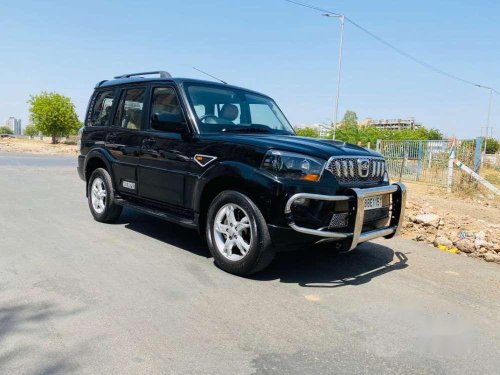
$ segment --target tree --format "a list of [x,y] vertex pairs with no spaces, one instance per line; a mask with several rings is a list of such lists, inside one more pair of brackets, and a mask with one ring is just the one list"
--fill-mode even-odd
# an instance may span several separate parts
[[319,133],[318,130],[315,129],[310,127],[307,127],[303,128],[298,128],[296,129],[296,133],[298,136],[309,137],[317,138],[319,137]]
[[31,122],[36,128],[44,134],[52,136],[52,144],[57,143],[59,137],[66,136],[74,132],[78,129],[80,124],[73,104],[70,98],[55,92],[43,92],[38,95],[31,96],[27,103],[31,104],[29,109]]
[[487,141],[486,146],[486,153],[489,154],[493,154],[497,153],[500,149],[500,140],[498,140],[494,138],[489,138],[485,141]]
[[7,126],[4,126],[0,127],[0,134],[8,134],[12,135],[13,133],[13,131]]
[[33,125],[29,125],[25,127],[24,131],[24,135],[26,135],[32,138],[38,134],[39,132],[37,128]]
[[357,127],[358,125],[358,120],[357,115],[354,111],[348,110],[347,110],[342,121],[341,122],[341,127],[349,128]]
[[441,140],[443,139],[443,135],[442,132],[437,129],[433,128],[432,128],[428,130],[428,135],[427,139],[432,140]]

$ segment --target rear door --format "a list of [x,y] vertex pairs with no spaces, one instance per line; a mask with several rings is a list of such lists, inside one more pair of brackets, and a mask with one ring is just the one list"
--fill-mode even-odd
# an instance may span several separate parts
[[186,131],[188,131],[184,113],[177,91],[173,85],[164,85],[158,84],[151,87],[148,119],[146,123],[147,129],[141,142],[141,158],[138,173],[140,188],[140,197],[146,199],[176,207],[185,207],[184,196],[186,177],[189,172],[190,166],[191,142],[184,140],[181,134],[167,131],[158,123],[152,119],[166,116],[178,121],[180,127],[186,127]]
[[113,172],[115,181],[118,191],[123,194],[137,195],[138,190],[137,167],[139,163],[139,155],[141,132],[141,128],[144,122],[145,117],[144,106],[146,94],[146,86],[124,87],[120,93],[118,102],[112,124],[106,138],[106,147],[115,159],[113,166]]

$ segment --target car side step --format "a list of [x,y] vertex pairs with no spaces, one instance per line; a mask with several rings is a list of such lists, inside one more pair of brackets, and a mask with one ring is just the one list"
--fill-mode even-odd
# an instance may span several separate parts
[[171,213],[167,213],[163,211],[154,208],[141,205],[125,200],[121,198],[115,198],[114,202],[118,205],[136,210],[156,217],[167,221],[181,225],[181,226],[193,229],[197,229],[198,227],[197,223],[193,220],[182,216]]

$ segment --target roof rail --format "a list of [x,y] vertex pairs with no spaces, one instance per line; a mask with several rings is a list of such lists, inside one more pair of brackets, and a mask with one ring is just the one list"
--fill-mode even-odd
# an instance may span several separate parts
[[151,72],[146,72],[136,73],[124,74],[119,76],[113,77],[116,79],[125,78],[129,78],[133,76],[149,75],[158,74],[159,74],[161,78],[172,78],[171,74],[165,71],[149,71]]
[[107,82],[107,80],[103,80],[99,82],[98,82],[95,87],[95,88],[100,87],[103,83]]

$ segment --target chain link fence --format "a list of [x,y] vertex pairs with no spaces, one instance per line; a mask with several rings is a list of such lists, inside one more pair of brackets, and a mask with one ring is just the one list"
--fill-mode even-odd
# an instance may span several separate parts
[[[377,143],[377,151],[381,153],[386,159],[389,176],[394,180],[403,180],[420,182],[443,186],[447,186],[448,181],[449,169],[454,167],[450,161],[453,143],[453,140],[405,140],[401,141],[379,140]],[[475,146],[475,141],[465,140],[456,140],[455,158],[467,165],[474,165]]]

